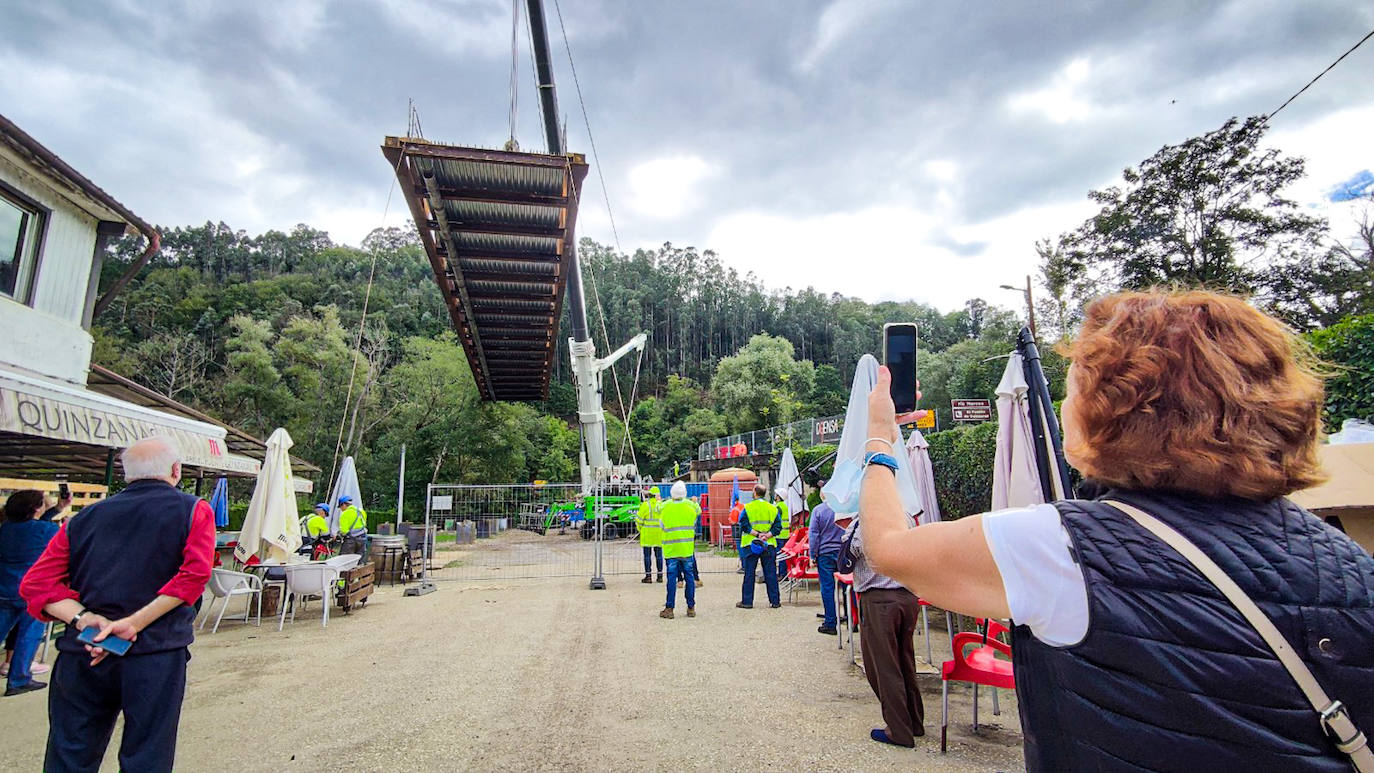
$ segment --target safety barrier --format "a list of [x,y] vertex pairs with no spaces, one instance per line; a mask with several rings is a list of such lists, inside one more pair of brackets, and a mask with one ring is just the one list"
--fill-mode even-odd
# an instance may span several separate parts
[[808,447],[821,444],[838,442],[844,421],[844,414],[834,416],[805,419],[786,424],[734,435],[705,442],[699,445],[697,459],[704,460],[758,454],[769,454],[788,446]]
[[[632,514],[638,509],[629,501],[640,489],[603,487],[592,491],[593,512],[589,514],[579,484],[507,485],[436,484],[429,486],[425,522],[436,536],[425,560],[428,579],[466,581],[643,576],[643,556]],[[740,562],[733,549],[723,549],[706,543],[705,527],[699,528],[697,549],[698,567],[703,574],[734,573]]]

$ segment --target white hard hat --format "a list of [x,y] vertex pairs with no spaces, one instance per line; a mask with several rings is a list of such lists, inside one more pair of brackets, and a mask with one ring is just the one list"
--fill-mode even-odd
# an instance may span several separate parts
[[673,483],[670,492],[671,498],[675,500],[682,500],[686,498],[687,493],[686,484],[682,481],[677,481]]

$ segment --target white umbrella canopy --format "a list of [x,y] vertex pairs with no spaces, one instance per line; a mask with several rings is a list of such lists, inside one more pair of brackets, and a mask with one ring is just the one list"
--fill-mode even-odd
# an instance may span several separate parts
[[361,507],[362,498],[355,463],[353,457],[348,456],[343,461],[331,495],[329,500],[330,510],[328,522],[330,534],[339,534],[340,505],[339,500],[346,495],[352,497],[352,503]]
[[260,555],[261,559],[285,562],[302,544],[289,450],[294,444],[288,432],[283,428],[277,428],[266,441],[266,453],[255,487],[235,551],[235,559],[246,563],[253,555]]
[[792,449],[788,447],[783,452],[779,467],[779,474],[774,491],[777,496],[785,502],[791,515],[795,515],[805,509],[804,487]]
[[919,430],[914,427],[906,443],[907,458],[910,464],[918,493],[922,501],[922,513],[918,520],[920,524],[934,523],[942,520],[933,479],[933,468],[928,449],[929,445]]
[[1029,405],[1031,397],[1025,377],[1022,355],[1014,352],[1010,357],[997,391],[998,427],[991,511],[1040,504],[1045,502],[1037,467]]
[[[858,513],[859,489],[863,474],[862,466],[868,429],[868,397],[877,381],[879,364],[871,354],[865,354],[857,364],[850,397],[835,461],[834,473],[823,488],[827,502],[838,515]],[[921,500],[916,488],[909,461],[899,447],[894,446],[891,453],[897,461],[897,488],[904,512],[913,516],[921,510]],[[894,422],[887,436],[901,438],[900,431]]]

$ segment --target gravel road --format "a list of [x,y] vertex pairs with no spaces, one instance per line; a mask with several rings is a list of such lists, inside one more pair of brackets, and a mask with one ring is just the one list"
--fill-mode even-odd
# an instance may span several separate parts
[[[380,588],[366,608],[320,628],[316,606],[284,630],[226,622],[217,634],[204,633],[193,646],[179,745],[178,770],[299,771],[620,770],[804,770],[983,771],[1023,769],[1014,695],[1002,694],[1002,716],[994,717],[985,694],[978,736],[972,734],[970,692],[963,685],[951,691],[950,754],[939,754],[940,682],[933,670],[923,679],[927,734],[913,751],[873,743],[867,731],[881,724],[876,698],[834,638],[815,633],[819,600],[815,591],[780,609],[735,610],[739,590],[736,575],[707,575],[695,618],[668,620],[658,618],[664,585],[643,586],[633,577],[611,577],[609,590],[594,592],[575,579],[445,584],[427,597],[403,598],[399,588]],[[5,721],[0,723],[0,770],[39,770],[46,733],[46,694],[42,691],[4,699]],[[739,660],[763,648],[776,653],[776,667],[767,679],[743,674]],[[942,632],[933,631],[937,661],[948,646]],[[117,732],[105,768],[116,771]]]

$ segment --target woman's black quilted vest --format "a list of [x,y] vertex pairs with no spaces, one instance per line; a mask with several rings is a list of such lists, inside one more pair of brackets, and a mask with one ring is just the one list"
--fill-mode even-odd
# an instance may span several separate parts
[[[1058,648],[1039,642],[1024,625],[1013,629],[1013,655],[1029,771],[1151,770],[1220,773],[1257,773],[1261,771],[1350,771],[1350,765],[1325,736],[1316,715],[1282,665],[1244,619],[1192,565],[1121,512],[1097,501],[1065,501],[1056,504],[1087,583],[1090,618],[1086,637],[1074,646]],[[1343,701],[1366,736],[1374,736],[1374,559],[1354,541],[1288,501],[1202,500],[1194,497],[1114,491],[1103,497],[1124,500],[1156,516],[1189,538],[1230,575],[1273,621],[1333,698]]]

